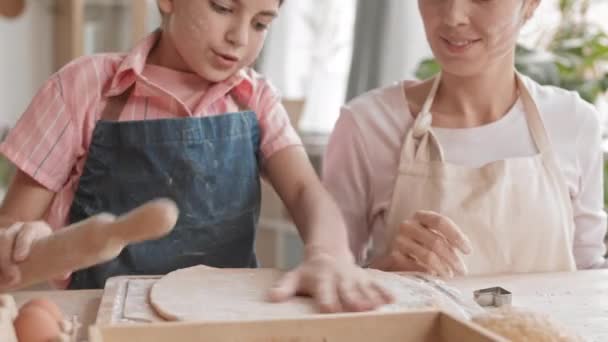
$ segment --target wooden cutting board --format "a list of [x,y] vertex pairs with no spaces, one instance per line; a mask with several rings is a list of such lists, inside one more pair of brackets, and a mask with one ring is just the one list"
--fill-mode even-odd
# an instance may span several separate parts
[[[164,322],[165,320],[160,317],[149,304],[149,292],[153,285],[160,277],[141,276],[111,277],[106,284],[97,317],[96,324],[105,325]],[[445,294],[445,288],[437,289],[437,285],[431,285],[411,275],[403,275],[403,289],[398,277],[388,278],[392,280],[386,285],[398,296],[397,304],[382,307],[379,311],[403,311],[412,308],[442,309],[456,317],[463,318],[469,317],[466,311],[465,305],[475,305],[473,301],[467,302],[459,302]],[[295,317],[301,317],[302,304],[293,302],[293,311],[288,311]],[[420,296],[406,289],[414,289],[419,288],[423,291]],[[256,276],[262,276],[272,274],[259,269]],[[282,310],[288,310],[289,303],[286,303]],[[217,317],[222,317],[222,312],[218,312]],[[427,303],[424,298],[427,298],[432,301]]]
[[96,325],[108,325],[136,323],[144,323],[163,322],[164,320],[153,311],[148,302],[148,295],[152,286],[161,276],[124,276],[111,278],[107,280],[97,314]]
[[[449,281],[448,285],[459,290],[464,300],[471,299],[474,290],[490,287],[501,286],[513,293],[513,305],[548,314],[569,328],[591,341],[608,341],[608,270],[595,270],[570,273],[528,274],[501,276],[463,278]],[[161,320],[147,304],[147,292],[158,277],[120,277],[108,280],[98,313],[97,322],[101,324],[156,322]]]
[[[374,340],[381,342],[404,341],[473,341],[478,342],[503,341],[503,339],[484,330],[467,320],[463,320],[433,308],[355,314],[335,315],[313,315],[287,319],[239,321],[233,320],[221,321],[173,322],[158,324],[164,321],[148,306],[148,293],[160,277],[118,277],[107,280],[96,323],[91,330],[91,342],[123,342],[141,340],[153,342],[170,340],[189,341],[200,341],[202,336],[208,341],[291,341],[308,342],[337,341],[368,341],[373,331]],[[401,281],[397,276],[397,285],[401,286]],[[409,295],[402,298],[414,298]]]

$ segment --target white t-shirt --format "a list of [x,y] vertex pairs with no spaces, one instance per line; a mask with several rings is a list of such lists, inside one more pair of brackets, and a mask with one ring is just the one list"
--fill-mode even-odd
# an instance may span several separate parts
[[[368,241],[373,234],[381,234],[386,230],[388,211],[397,174],[399,155],[404,138],[414,121],[404,94],[404,82],[372,91],[355,99],[343,107],[342,112],[331,138],[325,158],[323,177],[324,183],[339,205],[346,220],[350,233],[351,247],[360,262],[363,258]],[[524,81],[537,105],[571,196],[574,219],[576,229],[573,249],[578,269],[606,267],[604,238],[606,234],[606,216],[603,205],[603,154],[601,146],[601,131],[599,115],[593,106],[582,100],[576,93],[553,87],[540,85],[525,76]],[[433,128],[442,147],[447,161],[453,163],[475,167],[506,158],[530,156],[538,153],[528,128],[522,102],[518,101],[509,112],[498,121],[480,127],[460,129]]]

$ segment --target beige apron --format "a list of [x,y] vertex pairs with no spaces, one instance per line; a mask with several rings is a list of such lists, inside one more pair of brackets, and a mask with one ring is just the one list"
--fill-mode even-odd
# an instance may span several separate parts
[[534,156],[502,160],[477,168],[451,164],[444,161],[442,149],[431,127],[432,117],[430,110],[440,82],[440,77],[436,78],[432,89],[411,130],[407,133],[400,157],[399,170],[388,215],[388,239],[380,239],[379,244],[374,243],[374,255],[385,252],[400,223],[411,218],[417,210],[431,210],[451,218],[471,241],[473,252],[463,258],[471,275],[510,273],[562,271],[576,270],[572,249],[573,245],[574,224],[570,198],[565,181],[559,170],[538,110],[528,90],[518,74],[517,80],[530,131],[539,153]]

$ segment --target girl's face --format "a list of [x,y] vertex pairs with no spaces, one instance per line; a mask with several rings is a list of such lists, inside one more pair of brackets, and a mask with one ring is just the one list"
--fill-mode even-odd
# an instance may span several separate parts
[[164,14],[163,25],[163,31],[171,40],[177,53],[189,71],[196,73],[210,82],[220,82],[230,77],[243,67],[250,66],[255,61],[261,50],[266,37],[268,27],[278,14],[279,6],[279,0],[157,0],[159,7]]
[[492,66],[512,67],[515,49],[519,32],[524,23],[531,17],[540,0],[418,0],[420,12],[424,23],[427,39],[436,58],[445,72],[461,76],[472,76],[480,73]]

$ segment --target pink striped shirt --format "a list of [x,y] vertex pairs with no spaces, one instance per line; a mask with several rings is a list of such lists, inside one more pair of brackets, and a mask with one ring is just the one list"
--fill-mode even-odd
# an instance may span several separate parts
[[147,56],[160,36],[156,32],[144,40],[128,54],[108,54],[83,57],[71,62],[44,84],[27,109],[0,147],[0,151],[20,169],[45,187],[56,193],[45,220],[55,229],[67,224],[67,217],[84,165],[95,125],[109,98],[121,94],[135,84],[133,92],[119,117],[119,121],[145,120],[181,117],[204,117],[239,111],[235,99],[257,113],[261,131],[261,155],[264,160],[285,147],[301,144],[276,91],[268,81],[251,69],[245,69],[222,82],[201,90],[202,81],[198,76],[146,64]]

